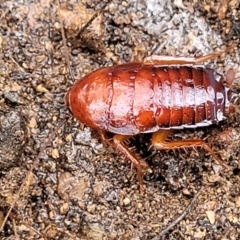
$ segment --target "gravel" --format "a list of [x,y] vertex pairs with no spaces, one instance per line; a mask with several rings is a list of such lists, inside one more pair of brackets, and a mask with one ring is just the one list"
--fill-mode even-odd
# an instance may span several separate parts
[[[176,131],[171,138],[187,138],[200,137],[206,139],[218,156],[232,168],[229,172],[223,170],[205,151],[189,149],[187,153],[180,150],[176,152],[148,150],[150,135],[138,136],[129,143],[144,157],[148,160],[153,172],[144,178],[144,194],[140,196],[136,172],[122,156],[112,149],[104,145],[95,131],[83,126],[73,118],[65,103],[66,92],[75,80],[100,67],[138,60],[153,54],[191,56],[200,56],[223,48],[231,44],[235,44],[234,50],[206,64],[224,75],[230,67],[236,71],[236,79],[232,87],[239,92],[240,86],[240,53],[239,49],[240,19],[240,8],[239,1],[193,1],[147,0],[112,1],[86,0],[80,1],[74,0],[58,2],[51,0],[32,1],[22,0],[8,0],[0,2],[0,186],[0,226],[9,208],[13,203],[20,185],[24,182],[23,190],[16,202],[11,213],[0,234],[0,239],[140,239],[160,239],[160,233],[177,217],[183,213],[200,188],[204,188],[187,215],[164,235],[164,239],[240,239],[240,146],[239,107],[235,115],[218,125],[190,131]],[[36,168],[29,172],[41,148],[45,146],[49,136],[64,119],[65,122],[41,155]],[[62,21],[67,39],[67,49],[69,53],[71,69],[75,79],[70,78],[61,33],[61,25]]]

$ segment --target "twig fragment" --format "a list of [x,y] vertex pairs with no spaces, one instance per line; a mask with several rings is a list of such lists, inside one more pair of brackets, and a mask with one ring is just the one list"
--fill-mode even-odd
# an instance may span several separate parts
[[[60,20],[61,32],[63,43],[64,49],[64,53],[66,60],[70,77],[70,79],[72,82],[73,85],[75,77],[74,76],[70,62],[70,59],[68,50],[67,45],[67,41],[64,29],[64,23],[62,18],[60,16],[59,22]],[[106,7],[112,0],[108,0],[99,11],[96,11],[90,19],[80,30],[77,35],[77,36],[81,36],[82,34],[90,25],[103,11]],[[58,0],[58,5],[60,10],[60,1]]]
[[161,231],[159,235],[151,239],[154,240],[158,240],[162,238],[167,233],[182,220],[183,220],[186,215],[189,214],[190,211],[196,201],[203,190],[203,188],[202,186],[193,198],[187,207],[182,213],[182,214],[174,219],[166,228]]
[[67,119],[63,120],[51,134],[48,139],[41,148],[39,153],[35,160],[34,161],[30,169],[26,175],[26,176],[23,181],[19,189],[16,194],[15,198],[12,203],[4,219],[0,228],[0,231],[2,231],[9,216],[13,208],[18,200],[23,189],[24,185],[27,181],[30,175],[39,163],[40,158],[43,153],[45,150],[50,144],[53,140],[53,139],[56,135],[58,131],[66,121],[66,120]]

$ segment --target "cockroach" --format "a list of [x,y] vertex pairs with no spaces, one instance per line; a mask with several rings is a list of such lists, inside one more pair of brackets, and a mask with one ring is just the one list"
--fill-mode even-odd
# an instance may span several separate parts
[[225,77],[225,84],[223,77],[215,71],[200,64],[205,61],[210,60],[218,56],[227,51],[233,47],[229,47],[225,50],[194,58],[163,56],[159,56],[155,55],[148,57],[142,62],[136,62],[101,68],[90,73],[75,83],[72,88],[68,91],[66,99],[68,106],[75,117],[81,122],[94,129],[98,130],[102,139],[106,141],[106,131],[114,133],[112,144],[118,150],[137,168],[140,190],[142,192],[143,177],[142,171],[150,168],[148,164],[136,154],[129,149],[125,142],[128,138],[141,133],[152,133],[152,145],[157,149],[172,149],[192,147],[202,147],[207,151],[224,167],[228,169],[228,165],[218,158],[208,144],[201,139],[178,140],[169,142],[165,140],[172,130],[177,129],[192,128],[208,126],[223,120],[233,111],[235,102],[239,95],[229,88],[234,79],[234,73],[233,69],[229,69]]

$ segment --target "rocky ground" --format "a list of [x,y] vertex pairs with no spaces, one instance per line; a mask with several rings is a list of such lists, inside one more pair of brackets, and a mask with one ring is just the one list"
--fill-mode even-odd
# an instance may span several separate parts
[[[87,127],[83,128],[72,116],[65,104],[65,94],[75,80],[100,67],[142,59],[152,54],[194,56],[206,54],[223,48],[231,44],[236,44],[233,50],[217,59],[206,64],[224,75],[231,66],[236,72],[236,79],[232,87],[240,93],[240,47],[239,43],[240,27],[240,5],[238,0],[205,1],[201,4],[197,1],[141,0],[118,1],[82,0],[59,1],[49,0],[32,1],[24,0],[0,0],[0,162],[0,224],[2,228],[0,239],[169,239],[240,239],[240,143],[239,110],[226,121],[211,127],[188,131],[176,131],[171,138],[205,138],[220,158],[229,165],[230,171],[224,171],[205,150],[171,151],[157,151],[153,149],[148,151],[150,135],[138,136],[129,144],[136,146],[136,151],[146,158],[154,172],[150,175],[146,175],[144,181],[144,195],[139,194],[136,172],[124,158],[112,149],[103,145],[97,133]],[[72,78],[70,74],[60,26],[64,26]],[[3,221],[10,207],[13,208],[6,222]],[[164,231],[173,222],[173,227]],[[17,195],[20,186],[23,191]],[[191,208],[187,208],[193,198]],[[63,120],[63,125],[56,129]],[[53,137],[49,138],[55,130]]]

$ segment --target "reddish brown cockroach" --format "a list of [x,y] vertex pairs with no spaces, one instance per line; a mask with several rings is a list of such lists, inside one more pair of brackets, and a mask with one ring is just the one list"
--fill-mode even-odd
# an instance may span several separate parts
[[202,65],[197,65],[202,62],[212,59],[226,51],[226,50],[195,58],[172,57],[160,56],[153,56],[146,58],[143,63],[129,63],[116,66],[101,68],[89,74],[75,83],[69,91],[67,95],[67,103],[75,117],[86,125],[99,131],[102,138],[106,140],[105,135],[105,130],[114,133],[113,144],[126,158],[132,162],[137,169],[140,185],[140,192],[142,189],[142,170],[148,169],[148,164],[137,155],[130,151],[124,141],[134,135],[141,133],[153,133],[152,138],[152,145],[158,149],[170,149],[190,147],[202,147],[206,150],[222,165],[228,167],[214,153],[210,147],[201,139],[178,140],[170,142],[164,141],[172,129],[195,128],[201,126],[207,126],[225,119],[232,110],[237,94],[229,88],[234,79],[234,72],[231,68],[226,75],[226,84],[223,83],[223,77],[210,68],[206,68]]

